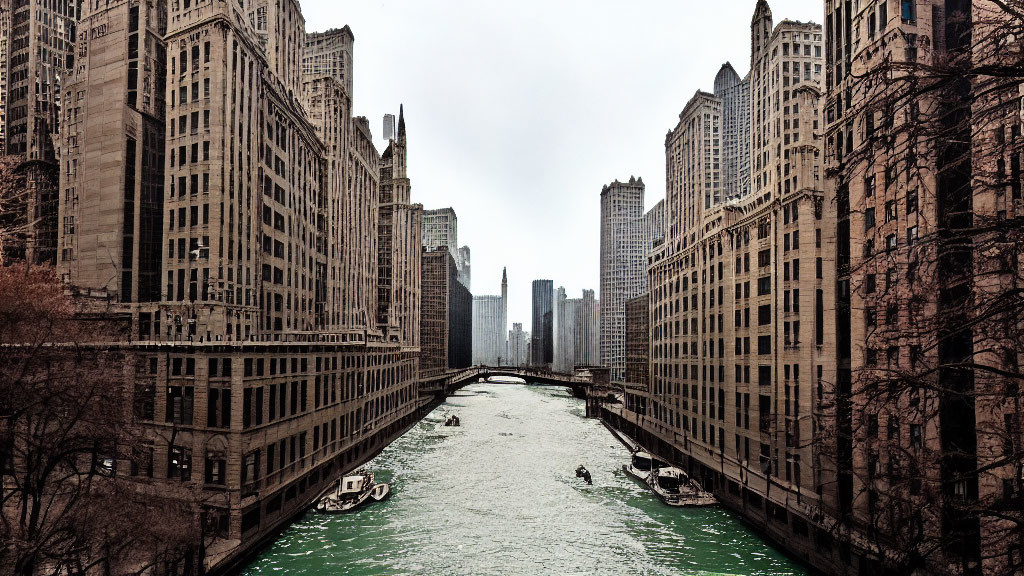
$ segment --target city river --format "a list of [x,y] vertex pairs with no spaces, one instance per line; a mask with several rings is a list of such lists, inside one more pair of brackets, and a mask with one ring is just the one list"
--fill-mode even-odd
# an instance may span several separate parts
[[[391,482],[393,497],[349,515],[306,514],[242,571],[245,576],[352,575],[599,575],[804,574],[804,570],[754,534],[729,513],[719,509],[671,509],[621,472],[621,465],[629,460],[629,452],[596,420],[584,418],[584,404],[564,389],[501,384],[478,384],[457,393],[370,463],[378,480]],[[593,473],[593,486],[585,486],[573,472],[582,463]],[[458,414],[463,426],[447,428],[442,423],[447,414]]]

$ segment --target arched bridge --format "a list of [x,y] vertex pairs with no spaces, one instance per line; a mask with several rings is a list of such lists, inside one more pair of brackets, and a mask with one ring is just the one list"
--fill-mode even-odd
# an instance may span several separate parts
[[590,370],[582,369],[572,373],[564,373],[530,367],[501,367],[476,366],[452,371],[422,378],[419,389],[421,395],[435,395],[441,400],[464,386],[494,377],[510,377],[519,378],[531,383],[570,387],[578,397],[585,398],[588,390],[593,384],[594,378]]

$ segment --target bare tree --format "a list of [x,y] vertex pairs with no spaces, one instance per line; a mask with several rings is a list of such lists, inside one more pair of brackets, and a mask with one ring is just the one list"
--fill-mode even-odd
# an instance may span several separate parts
[[934,21],[930,36],[889,29],[863,56],[868,65],[855,66],[854,90],[841,96],[857,121],[829,137],[828,149],[836,156],[830,176],[839,183],[836,200],[839,216],[864,227],[859,253],[840,255],[840,275],[848,262],[856,308],[850,311],[857,357],[847,392],[840,385],[831,405],[838,424],[825,429],[839,444],[848,443],[857,505],[846,521],[862,529],[879,558],[879,566],[894,573],[935,572],[958,574],[1019,574],[1024,568],[1024,449],[1020,385],[1024,377],[1024,205],[1022,198],[1021,86],[1024,81],[1024,3],[1017,0],[960,1],[961,10]]
[[15,261],[24,260],[26,255],[26,245],[31,227],[27,217],[28,195],[25,173],[20,156],[0,156],[0,265],[7,265]]
[[134,423],[123,368],[132,358],[116,347],[95,345],[104,339],[76,311],[50,267],[20,265],[0,269],[0,471],[4,483],[0,502],[0,574],[34,575],[70,573],[138,574],[156,568],[184,573],[200,571],[195,563],[201,530],[196,496],[187,488],[174,489],[163,485],[155,496],[138,477],[145,477],[152,460]]

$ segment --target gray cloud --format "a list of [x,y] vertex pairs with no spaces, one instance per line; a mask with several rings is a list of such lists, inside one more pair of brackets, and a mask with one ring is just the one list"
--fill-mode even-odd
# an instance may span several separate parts
[[[728,59],[742,75],[749,69],[749,25],[755,0],[722,0],[715,2],[667,1],[447,0],[409,0],[352,2],[301,0],[309,31],[349,25],[355,34],[354,113],[369,117],[380,151],[381,118],[404,102],[409,136],[409,160],[413,199],[428,208],[452,206],[459,216],[459,241],[472,247],[474,294],[500,294],[501,267],[509,267],[509,322],[522,322],[530,329],[530,281],[548,277],[576,298],[583,288],[599,289],[599,194],[603,183],[636,175],[644,178],[648,208],[664,197],[664,135],[675,126],[681,109],[697,89],[709,90],[720,65]],[[821,0],[776,0],[770,3],[775,19],[823,20]]]

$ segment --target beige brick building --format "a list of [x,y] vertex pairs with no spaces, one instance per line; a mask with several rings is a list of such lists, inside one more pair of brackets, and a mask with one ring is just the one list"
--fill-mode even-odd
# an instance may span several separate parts
[[[84,9],[82,22],[89,34],[78,44],[78,67],[63,92],[66,120],[60,144],[71,168],[61,171],[61,271],[66,282],[85,299],[105,301],[131,323],[131,340],[117,344],[136,358],[129,370],[136,419],[150,432],[151,445],[140,447],[125,467],[155,491],[187,487],[200,494],[203,507],[216,521],[206,563],[224,567],[304,507],[341,472],[362,463],[418,419],[422,406],[418,397],[420,248],[418,206],[409,204],[404,131],[382,161],[373,145],[367,120],[352,115],[352,34],[348,28],[307,36],[298,2],[252,4],[248,13],[235,3],[198,2],[148,5],[124,1]],[[379,277],[379,244],[386,244],[395,275]],[[382,166],[396,172],[385,204],[381,205]],[[387,294],[386,322],[378,323],[378,294]],[[384,205],[392,214],[385,231],[378,225]]]
[[[838,268],[834,456],[838,481],[828,509],[861,538],[836,561],[848,573],[885,570],[959,574],[1019,573],[1024,564],[1019,515],[1020,478],[1021,415],[1018,373],[1022,351],[1019,311],[992,315],[992,307],[1019,278],[1020,251],[1006,250],[1021,217],[1021,111],[1019,86],[982,69],[1004,65],[1007,16],[992,2],[899,1],[862,3],[858,10],[826,1],[826,90],[824,103],[826,191],[838,215]],[[953,69],[966,71],[938,87],[934,80]]]
[[[822,31],[818,25],[787,21],[774,25],[769,7],[762,0],[756,7],[751,27],[750,129],[723,129],[723,98],[699,91],[681,112],[678,125],[667,135],[666,241],[650,255],[648,272],[650,360],[649,381],[630,384],[623,415],[654,450],[681,462],[726,505],[738,511],[773,537],[792,543],[791,549],[807,560],[812,553],[811,526],[820,512],[823,492],[831,480],[818,475],[821,446],[813,441],[819,432],[820,391],[826,374],[833,373],[832,350],[826,345],[834,339],[834,315],[831,308],[834,287],[834,223],[825,206],[820,161],[820,90]],[[722,171],[722,158],[740,149],[749,149],[750,194],[737,198],[744,163],[732,159],[729,172]],[[648,337],[642,330],[629,330],[635,340]],[[730,140],[750,134],[749,146]],[[737,77],[725,83],[720,73],[717,84],[737,85]],[[642,380],[642,369],[629,371]]]

